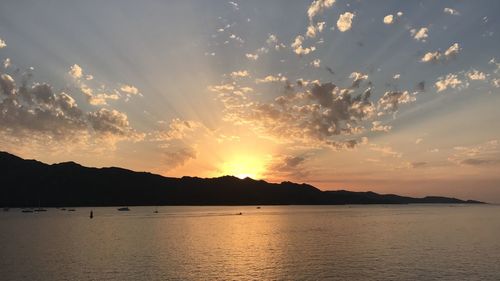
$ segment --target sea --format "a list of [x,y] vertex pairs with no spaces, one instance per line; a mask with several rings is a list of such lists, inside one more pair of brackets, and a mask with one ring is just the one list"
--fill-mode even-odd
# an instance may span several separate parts
[[116,207],[77,208],[73,211],[50,208],[45,212],[23,213],[19,208],[0,212],[0,280],[203,280],[500,280],[500,205],[421,204],[416,205],[281,206],[229,206],[195,207],[179,206],[139,207],[129,206],[130,211],[118,211]]

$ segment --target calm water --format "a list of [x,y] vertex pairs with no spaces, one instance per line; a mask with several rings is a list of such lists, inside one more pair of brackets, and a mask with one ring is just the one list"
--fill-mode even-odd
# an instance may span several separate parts
[[114,208],[94,208],[94,219],[89,219],[90,208],[79,208],[73,213],[50,208],[46,213],[22,213],[17,208],[0,214],[0,280],[208,280],[212,279],[253,280],[500,280],[500,206],[428,205],[382,206],[263,206],[260,210],[253,207],[160,207],[155,215],[153,207],[131,207],[131,212],[119,212]]

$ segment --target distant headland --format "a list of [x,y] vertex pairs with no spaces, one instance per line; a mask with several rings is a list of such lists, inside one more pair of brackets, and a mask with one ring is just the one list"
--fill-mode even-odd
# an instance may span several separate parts
[[51,207],[74,206],[116,206],[125,205],[129,206],[150,205],[332,205],[355,204],[401,204],[424,203],[484,203],[477,201],[435,196],[417,198],[388,194],[378,194],[373,192],[331,191],[323,191],[311,185],[290,182],[274,183],[249,178],[241,179],[231,176],[212,178],[185,177],[179,178],[165,177],[145,172],[137,172],[120,168],[95,168],[85,167],[73,162],[68,162],[50,165],[34,160],[26,160],[6,152],[0,152],[0,174],[2,181],[0,189],[0,204],[4,207],[31,207],[36,206]]

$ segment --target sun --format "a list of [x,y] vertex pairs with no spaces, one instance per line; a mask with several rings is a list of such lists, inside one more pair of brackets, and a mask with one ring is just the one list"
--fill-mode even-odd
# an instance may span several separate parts
[[261,179],[265,172],[265,163],[260,158],[248,155],[239,155],[223,163],[220,169],[222,175],[231,175],[243,179],[248,177],[254,179]]

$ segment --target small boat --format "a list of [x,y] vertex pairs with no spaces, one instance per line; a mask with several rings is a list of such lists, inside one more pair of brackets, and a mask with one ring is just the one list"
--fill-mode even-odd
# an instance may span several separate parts
[[9,210],[9,208],[8,207],[4,207],[3,210],[3,211],[8,212]]
[[90,214],[90,219],[94,218],[93,217],[93,211],[91,209]]
[[61,211],[65,211],[67,209],[65,208],[60,208]]
[[129,211],[131,210],[127,207],[122,207],[117,209],[119,211]]
[[42,208],[38,208],[33,211],[37,212],[46,212],[47,210]]
[[76,210],[74,209],[68,209],[69,212],[74,212]]
[[259,206],[257,207],[255,208],[257,209],[261,209],[261,207]]
[[242,215],[241,211],[240,213],[236,214],[238,215]]
[[33,213],[33,210],[29,209],[23,209],[22,212],[25,213]]

